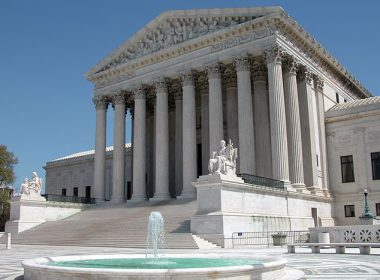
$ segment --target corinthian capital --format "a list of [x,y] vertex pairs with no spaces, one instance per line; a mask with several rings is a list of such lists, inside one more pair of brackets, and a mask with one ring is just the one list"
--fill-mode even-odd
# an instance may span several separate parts
[[207,74],[209,79],[217,78],[221,78],[221,66],[219,62],[214,62],[212,63],[211,63],[206,66]]
[[314,82],[315,88],[317,92],[323,92],[324,85],[324,81],[320,76],[316,75],[314,77]]
[[253,81],[266,81],[267,77],[267,67],[263,58],[264,57],[258,57],[253,60],[252,61],[251,70],[252,68],[252,75]]
[[194,84],[194,76],[195,76],[193,71],[191,70],[190,70],[180,73],[180,78],[183,86],[193,86]]
[[144,86],[141,84],[132,90],[134,97],[135,100],[140,99],[146,99],[146,94]]
[[276,63],[280,64],[282,63],[282,59],[284,55],[284,51],[280,46],[276,45],[275,45],[265,51],[265,55],[267,64]]
[[284,72],[287,73],[294,75],[296,75],[299,66],[299,62],[292,56],[287,56],[284,61],[283,68]]
[[108,105],[108,102],[106,98],[102,96],[103,97],[95,97],[92,99],[96,109],[99,110],[103,110],[107,109]]
[[312,83],[313,78],[313,74],[310,69],[306,66],[302,66],[298,72],[298,77],[300,81],[304,81],[304,80],[309,84],[311,85]]
[[223,71],[222,77],[222,81],[225,86],[228,87],[236,87],[237,85],[237,77],[236,72],[233,66],[232,65],[228,65]]
[[250,60],[248,55],[244,55],[239,57],[234,58],[234,64],[236,68],[236,71],[249,71],[250,69]]
[[168,82],[165,78],[161,78],[155,81],[154,82],[154,86],[156,90],[156,92],[160,92],[167,91]]
[[121,104],[125,103],[126,99],[125,93],[123,92],[118,92],[116,93],[111,96],[112,102],[114,105]]

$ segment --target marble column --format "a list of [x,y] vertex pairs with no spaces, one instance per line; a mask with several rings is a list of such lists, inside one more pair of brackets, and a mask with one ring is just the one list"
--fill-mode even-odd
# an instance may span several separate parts
[[133,155],[133,194],[131,200],[139,201],[144,200],[146,196],[145,191],[146,182],[145,178],[146,174],[146,164],[145,166],[146,154],[146,97],[144,88],[141,86],[133,90],[134,96],[134,124]]
[[209,174],[208,167],[208,162],[210,158],[209,143],[209,106],[208,85],[208,81],[207,76],[203,75],[198,78],[197,83],[197,89],[199,91],[201,98],[201,134],[202,164],[202,175],[206,175]]
[[254,143],[254,124],[252,102],[252,100],[250,70],[250,64],[248,56],[242,56],[233,60],[236,68],[237,76],[238,98],[238,119],[239,141],[239,151],[240,173],[251,174],[256,174],[255,166]]
[[298,95],[296,75],[298,64],[292,57],[288,57],[284,66],[284,86],[285,104],[288,141],[289,161],[289,170],[290,180],[293,186],[301,191],[305,190],[303,166],[302,144],[301,133],[299,109]]
[[271,136],[269,114],[269,106],[267,84],[267,69],[262,58],[259,58],[252,62],[252,73],[254,96],[254,113],[255,127],[254,125],[255,133],[255,148],[256,174],[263,177],[270,178],[272,177]]
[[322,174],[322,188],[325,196],[330,197],[331,195],[329,189],[328,169],[327,152],[326,140],[325,119],[324,94],[323,93],[324,83],[323,79],[319,76],[314,75],[314,82],[316,94],[316,99],[318,115],[318,122],[320,134],[320,147]]
[[107,101],[103,98],[94,98],[93,101],[95,105],[96,109],[96,124],[95,147],[94,172],[94,198],[96,199],[96,203],[100,203],[105,201],[105,179],[106,157],[106,112],[108,105]]
[[182,123],[183,119],[182,92],[178,90],[175,94],[175,180],[176,192],[176,196],[180,195],[182,191],[183,179],[183,154],[182,143],[183,143],[182,136],[183,138]]
[[[224,69],[222,78],[223,80],[223,86],[226,92],[226,112],[227,122],[226,120],[227,126],[227,136],[226,140],[227,142],[231,139],[232,143],[239,149],[239,140],[238,117],[238,101],[237,78],[235,68],[233,65],[229,65]],[[239,160],[237,164],[239,168],[239,162]]]
[[155,186],[156,186],[154,195],[153,199],[158,200],[170,199],[169,186],[169,130],[168,95],[168,91],[165,79],[162,79],[155,81],[156,95],[156,122],[155,135],[156,133],[155,144]]
[[222,89],[221,78],[220,67],[219,63],[214,63],[207,65],[207,70],[209,86],[209,137],[210,159],[213,151],[218,151],[220,148],[220,141],[224,139],[223,122],[223,112]]
[[126,111],[125,100],[125,93],[119,93],[112,96],[112,100],[115,108],[114,127],[114,138],[113,161],[113,172],[112,176],[113,180],[113,190],[111,200],[111,202],[116,203],[124,202],[125,200],[124,186],[125,178],[125,115]]
[[266,56],[268,72],[269,97],[270,111],[271,142],[272,154],[272,158],[273,178],[279,180],[283,181],[289,185],[288,147],[287,139],[286,120],[282,70],[282,49],[275,47],[266,51]]
[[193,73],[190,71],[184,73],[182,73],[181,77],[183,89],[183,114],[182,118],[183,136],[183,188],[182,192],[181,197],[196,197],[196,190],[191,183],[196,180],[197,176],[197,164],[196,141],[196,117],[195,94],[195,90]]
[[316,149],[315,136],[314,113],[313,106],[312,97],[314,93],[312,87],[312,73],[308,68],[304,67],[299,67],[302,68],[298,72],[297,83],[298,81],[298,90],[300,113],[301,130],[302,140],[303,161],[304,171],[304,178],[306,186],[309,190],[313,192],[318,188],[317,167]]

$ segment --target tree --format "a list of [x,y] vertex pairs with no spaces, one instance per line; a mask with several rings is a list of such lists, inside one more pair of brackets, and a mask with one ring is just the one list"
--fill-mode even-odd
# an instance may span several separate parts
[[4,145],[0,145],[0,186],[6,186],[11,184],[15,181],[14,166],[18,161],[14,154],[12,152],[8,151],[6,146]]

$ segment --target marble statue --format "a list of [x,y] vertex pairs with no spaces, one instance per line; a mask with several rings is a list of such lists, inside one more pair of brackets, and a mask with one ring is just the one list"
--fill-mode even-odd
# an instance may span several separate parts
[[210,174],[222,174],[230,176],[236,176],[236,166],[237,152],[237,148],[233,148],[233,142],[232,144],[231,139],[226,147],[226,141],[222,140],[220,142],[220,148],[218,152],[213,151],[213,157],[209,161],[209,170]]
[[23,183],[21,185],[21,194],[28,195],[40,195],[42,188],[42,178],[40,178],[38,177],[36,172],[32,172],[32,177],[29,181],[28,178],[25,178]]

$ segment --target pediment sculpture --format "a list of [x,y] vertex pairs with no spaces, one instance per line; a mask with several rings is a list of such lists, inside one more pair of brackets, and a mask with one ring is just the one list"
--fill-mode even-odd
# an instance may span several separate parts
[[43,183],[42,178],[38,177],[37,173],[36,172],[32,172],[32,177],[30,180],[27,178],[25,178],[23,183],[21,185],[21,193],[22,195],[35,196],[40,196],[41,191],[42,189],[42,185]]
[[213,151],[213,155],[209,162],[209,166],[208,166],[210,174],[223,174],[229,176],[236,176],[236,162],[238,151],[238,149],[233,147],[233,144],[230,139],[227,147],[225,141],[221,139],[220,143],[220,147],[219,151]]
[[251,20],[258,16],[246,16],[244,17],[228,17],[188,18],[184,19],[180,18],[173,18],[166,20],[159,24],[155,29],[150,31],[142,38],[136,42],[127,44],[116,56],[113,60],[96,72],[101,72],[116,66],[160,50],[180,43],[201,36]]

